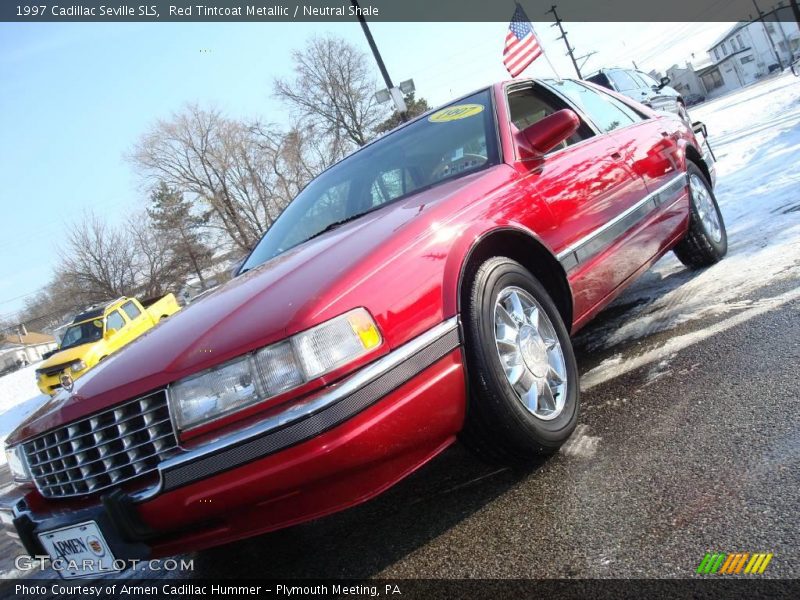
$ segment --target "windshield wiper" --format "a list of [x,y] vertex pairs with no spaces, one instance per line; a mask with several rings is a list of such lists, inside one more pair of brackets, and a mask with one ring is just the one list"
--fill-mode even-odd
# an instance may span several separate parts
[[321,230],[314,234],[309,237],[306,241],[309,241],[327,232],[337,228],[362,216],[367,213],[361,212],[332,223],[328,225]]

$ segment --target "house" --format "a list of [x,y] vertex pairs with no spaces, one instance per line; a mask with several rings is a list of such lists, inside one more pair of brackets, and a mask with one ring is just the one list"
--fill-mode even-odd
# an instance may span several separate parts
[[45,353],[57,348],[57,342],[53,336],[41,333],[27,331],[23,325],[16,333],[10,333],[0,334],[0,373],[5,373],[40,360]]
[[687,61],[685,67],[679,67],[677,64],[667,69],[666,74],[670,80],[670,85],[685,98],[692,96],[698,96],[705,97],[708,93],[703,81],[691,63]]
[[793,57],[800,53],[800,30],[796,22],[789,20],[790,14],[784,15],[782,11],[787,9],[779,9],[766,15],[764,21],[741,22],[737,23],[711,45],[707,52],[712,63],[697,72],[708,93],[708,97],[713,97],[751,84],[763,77],[791,64]]

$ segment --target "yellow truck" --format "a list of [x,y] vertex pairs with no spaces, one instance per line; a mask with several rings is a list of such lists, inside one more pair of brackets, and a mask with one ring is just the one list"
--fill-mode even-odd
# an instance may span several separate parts
[[58,350],[48,357],[36,371],[38,386],[43,393],[53,395],[62,388],[62,378],[74,380],[82,376],[108,356],[134,340],[153,327],[161,320],[179,311],[180,307],[174,295],[170,293],[152,301],[123,297],[104,305],[93,307],[77,315],[62,336]]

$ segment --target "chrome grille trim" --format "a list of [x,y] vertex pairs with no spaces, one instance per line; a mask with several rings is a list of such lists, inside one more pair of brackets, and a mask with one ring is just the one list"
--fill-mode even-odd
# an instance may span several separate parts
[[161,390],[69,423],[23,443],[24,452],[37,487],[45,497],[54,498],[81,496],[114,487],[157,470],[159,464],[177,448],[177,439],[170,415],[166,390]]

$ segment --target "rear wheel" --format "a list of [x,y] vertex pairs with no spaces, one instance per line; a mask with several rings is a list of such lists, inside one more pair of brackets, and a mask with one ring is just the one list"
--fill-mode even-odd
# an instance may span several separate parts
[[567,439],[576,426],[579,398],[577,367],[568,332],[555,305],[544,287],[519,263],[505,257],[496,257],[486,261],[475,272],[468,299],[463,312],[467,359],[471,390],[466,422],[462,436],[464,443],[484,457],[503,464],[518,465],[533,462],[537,457],[555,452]]
[[690,216],[689,229],[685,237],[674,249],[675,254],[684,265],[693,268],[700,268],[712,265],[721,260],[727,252],[727,235],[723,219],[710,184],[700,169],[693,163],[688,163],[687,172],[689,180],[690,198]]

